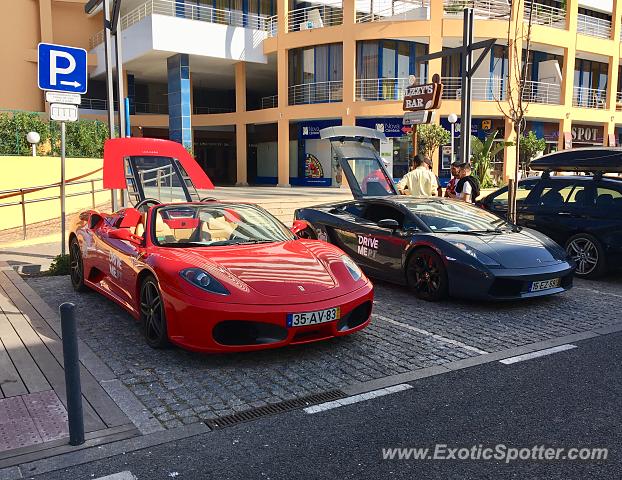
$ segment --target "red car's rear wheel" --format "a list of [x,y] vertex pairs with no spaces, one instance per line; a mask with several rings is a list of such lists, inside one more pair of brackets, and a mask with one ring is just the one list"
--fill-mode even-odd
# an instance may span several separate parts
[[75,291],[81,292],[87,290],[87,288],[84,283],[84,269],[81,250],[78,240],[75,237],[70,240],[70,274],[72,285]]
[[142,282],[140,293],[140,321],[146,343],[153,348],[164,348],[170,345],[168,337],[166,321],[161,294],[156,280],[153,276],[149,275]]

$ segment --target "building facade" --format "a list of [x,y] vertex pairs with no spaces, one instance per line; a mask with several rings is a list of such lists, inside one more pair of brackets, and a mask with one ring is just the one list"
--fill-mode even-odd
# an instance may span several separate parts
[[[515,95],[516,71],[527,62],[527,80],[522,99],[528,104],[526,128],[547,141],[547,151],[573,146],[617,145],[622,131],[622,78],[620,74],[622,0],[535,0],[531,10],[529,1],[487,0],[242,0],[123,0],[122,15],[125,94],[130,100],[132,134],[174,139],[192,148],[199,163],[217,184],[335,185],[335,170],[329,143],[319,139],[319,129],[333,125],[361,125],[384,131],[388,141],[376,146],[398,179],[405,173],[411,149],[407,128],[402,123],[402,96],[412,74],[423,84],[438,72],[444,85],[443,101],[435,121],[449,129],[447,115],[460,112],[462,64],[458,55],[426,62],[419,60],[423,55],[462,44],[462,10],[466,5],[475,8],[475,40],[498,39],[474,75],[472,134],[482,138],[497,130],[499,140],[515,141],[513,130],[500,111],[508,109],[507,95]],[[2,80],[1,109],[45,110],[43,97],[36,87],[36,44],[41,41],[80,46],[89,49],[90,85],[80,110],[83,118],[102,118],[106,105],[101,11],[87,17],[81,0],[24,0],[2,3],[0,9],[4,14],[3,44],[12,44],[3,61],[16,65],[16,75]],[[494,165],[495,176],[501,181],[514,175],[514,149],[510,146]],[[448,176],[449,150],[443,147],[434,166],[442,178]],[[524,35],[530,18],[532,24],[528,59]]]

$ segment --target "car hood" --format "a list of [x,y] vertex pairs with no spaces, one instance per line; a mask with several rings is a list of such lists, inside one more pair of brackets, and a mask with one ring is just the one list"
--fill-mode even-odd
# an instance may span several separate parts
[[294,241],[237,246],[176,249],[176,254],[183,258],[184,263],[214,272],[214,268],[208,268],[207,263],[218,268],[220,279],[235,286],[239,281],[261,295],[273,297],[287,297],[291,300],[311,294],[318,293],[336,288],[337,283],[328,265],[301,241]]
[[545,236],[527,229],[523,229],[520,231],[489,234],[468,235],[462,234],[448,234],[444,239],[453,244],[460,243],[465,244],[491,258],[504,268],[528,268],[539,267],[561,263],[567,259],[564,250]]

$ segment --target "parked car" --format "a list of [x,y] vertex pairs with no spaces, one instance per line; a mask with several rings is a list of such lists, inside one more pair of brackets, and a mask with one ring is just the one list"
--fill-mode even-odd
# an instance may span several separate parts
[[[548,155],[532,162],[529,168],[545,172],[539,177],[531,177],[519,181],[517,189],[517,207],[518,225],[531,228],[546,235],[565,247],[568,254],[576,263],[576,275],[585,278],[596,278],[603,275],[607,270],[622,266],[622,177],[604,175],[613,172],[622,172],[622,149],[589,148],[569,150]],[[503,187],[477,202],[480,206],[502,217],[506,216],[508,208],[508,187]],[[588,172],[583,175],[550,175],[554,172]]]
[[350,334],[366,327],[370,322],[373,298],[373,285],[352,260],[337,247],[318,241],[298,238],[282,223],[265,210],[252,204],[200,199],[195,188],[213,188],[207,176],[180,144],[164,140],[140,138],[108,139],[104,149],[104,188],[127,189],[132,206],[108,213],[95,210],[84,211],[73,224],[69,238],[72,283],[75,290],[93,289],[119,304],[140,322],[146,343],[158,349],[171,343],[192,350],[206,352],[246,351],[312,342]]
[[502,300],[526,298],[560,293],[572,287],[573,268],[564,250],[546,236],[532,230],[519,228],[479,208],[461,201],[432,197],[417,197],[398,195],[395,187],[369,138],[383,139],[384,135],[374,130],[358,127],[330,127],[319,132],[322,138],[331,139],[332,147],[351,188],[355,200],[297,209],[294,230],[301,236],[316,238],[332,243],[345,251],[371,276],[395,283],[409,286],[417,298],[432,301],[440,300],[448,295],[473,299]]

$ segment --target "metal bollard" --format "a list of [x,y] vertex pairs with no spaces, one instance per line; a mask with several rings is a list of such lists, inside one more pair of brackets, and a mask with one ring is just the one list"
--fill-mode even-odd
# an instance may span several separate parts
[[81,388],[77,330],[77,324],[74,313],[75,305],[67,302],[60,305],[61,324],[63,348],[64,367],[66,388],[68,419],[70,439],[69,444],[74,446],[83,444],[85,440],[84,433],[84,425]]

